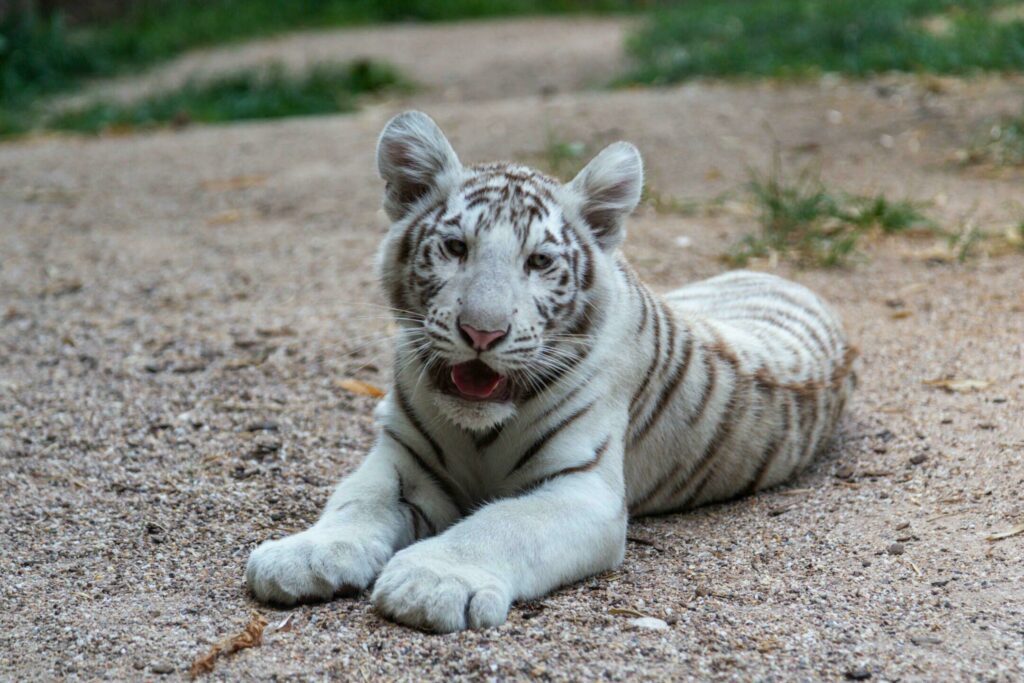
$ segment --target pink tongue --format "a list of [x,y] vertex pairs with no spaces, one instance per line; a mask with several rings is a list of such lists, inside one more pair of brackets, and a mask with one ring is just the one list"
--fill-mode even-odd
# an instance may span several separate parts
[[483,362],[474,360],[453,366],[451,370],[451,379],[459,391],[463,394],[474,398],[485,399],[491,396],[503,378],[500,374],[496,373]]

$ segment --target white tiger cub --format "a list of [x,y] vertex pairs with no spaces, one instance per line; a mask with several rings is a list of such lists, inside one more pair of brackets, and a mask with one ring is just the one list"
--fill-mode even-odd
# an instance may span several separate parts
[[505,620],[512,600],[535,598],[565,584],[616,566],[623,559],[628,515],[675,511],[752,492],[781,482],[808,463],[827,441],[854,385],[853,356],[836,316],[805,287],[767,274],[732,272],[657,297],[641,283],[619,252],[626,218],[641,198],[642,163],[636,147],[622,141],[607,147],[567,185],[525,167],[509,164],[464,166],[431,118],[410,111],[390,120],[379,139],[376,162],[386,185],[384,207],[393,222],[380,250],[379,269],[400,328],[395,353],[394,386],[378,407],[379,437],[365,461],[337,487],[318,522],[304,532],[261,544],[248,559],[247,580],[256,598],[281,605],[355,592],[374,584],[371,600],[383,615],[413,626],[441,632],[499,625]]

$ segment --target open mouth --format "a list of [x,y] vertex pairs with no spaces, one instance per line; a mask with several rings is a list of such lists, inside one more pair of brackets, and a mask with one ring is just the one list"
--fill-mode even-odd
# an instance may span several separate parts
[[507,377],[496,372],[485,363],[479,360],[473,360],[451,366],[449,375],[450,385],[448,386],[449,392],[461,398],[472,401],[505,401],[509,399],[511,393]]

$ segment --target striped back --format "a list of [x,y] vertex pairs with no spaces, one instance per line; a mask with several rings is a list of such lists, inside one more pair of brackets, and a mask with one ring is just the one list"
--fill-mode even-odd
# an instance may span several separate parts
[[630,430],[627,439],[626,474],[630,509],[636,514],[677,510],[745,494],[781,482],[805,466],[826,443],[856,381],[851,367],[857,352],[846,341],[837,317],[808,289],[773,275],[736,271],[684,287],[657,299],[644,290],[635,290],[643,311],[640,324],[650,356],[648,369],[632,400]]

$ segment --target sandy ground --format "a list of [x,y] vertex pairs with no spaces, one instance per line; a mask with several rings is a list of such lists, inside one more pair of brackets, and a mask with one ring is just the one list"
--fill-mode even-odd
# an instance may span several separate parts
[[[1020,680],[1024,673],[1024,534],[992,542],[985,538],[1024,521],[1024,255],[979,254],[962,265],[942,260],[927,237],[875,241],[862,262],[842,272],[776,269],[817,289],[836,305],[864,353],[860,388],[832,451],[792,485],[731,504],[634,523],[623,567],[513,609],[505,626],[485,632],[434,636],[399,627],[376,616],[364,596],[282,612],[257,606],[245,592],[241,567],[258,541],[300,529],[314,519],[336,479],[355,466],[373,439],[370,398],[350,395],[336,385],[347,376],[387,385],[387,343],[371,263],[382,225],[372,161],[375,136],[389,115],[410,103],[429,108],[465,159],[543,160],[549,137],[591,143],[626,137],[642,148],[657,194],[699,202],[697,214],[641,208],[626,251],[658,290],[722,271],[718,256],[755,222],[739,191],[751,167],[763,168],[775,143],[793,164],[816,164],[832,187],[933,201],[931,213],[949,227],[968,222],[996,231],[1024,215],[1022,174],[967,171],[948,161],[991,116],[1020,107],[1022,83],[997,80],[962,82],[895,78],[854,85],[831,80],[799,86],[695,84],[663,91],[561,93],[542,97],[523,89],[463,106],[427,92],[419,101],[380,103],[355,115],[95,139],[43,139],[0,146],[0,678],[15,680],[184,677],[193,658],[242,628],[255,608],[275,623],[292,614],[291,627],[216,665],[214,679],[446,679],[450,678],[804,680]],[[950,393],[923,383],[940,377],[991,381],[978,393]],[[486,27],[503,31],[573,35],[567,24],[519,22]],[[642,630],[620,609],[663,618],[668,630]],[[437,84],[466,66],[455,62],[422,72],[418,78]],[[515,60],[484,73],[523,73]]]

